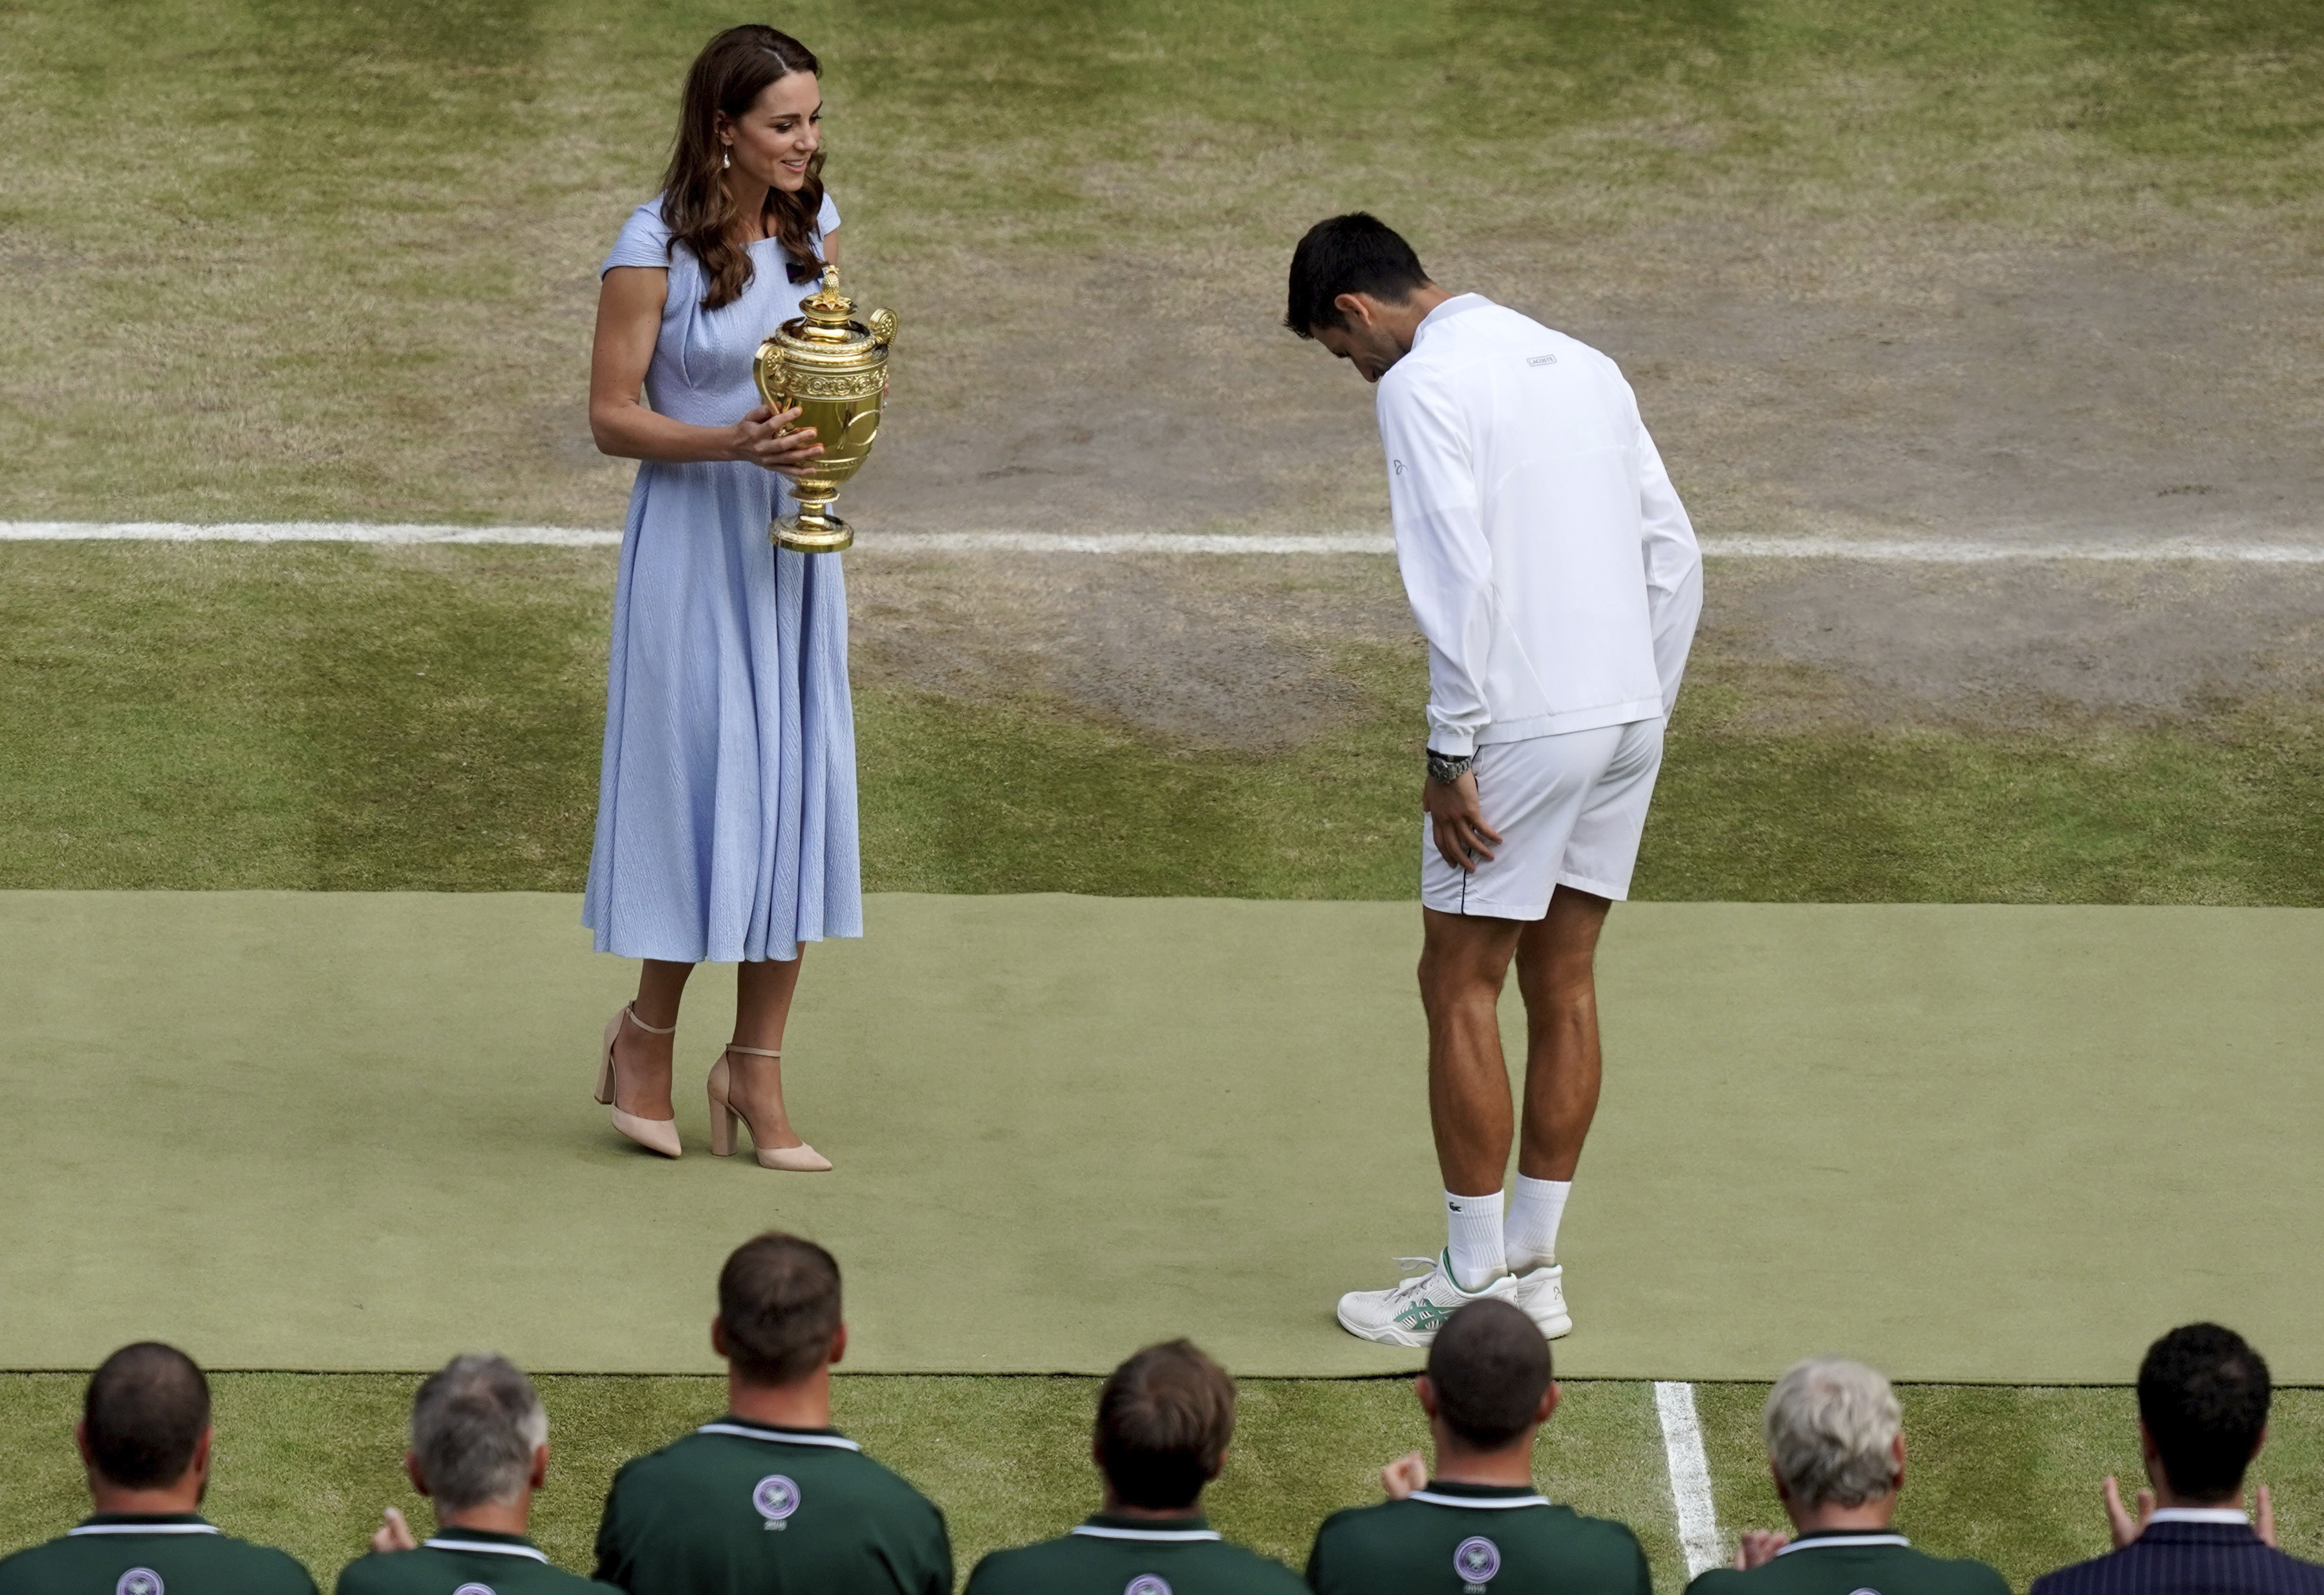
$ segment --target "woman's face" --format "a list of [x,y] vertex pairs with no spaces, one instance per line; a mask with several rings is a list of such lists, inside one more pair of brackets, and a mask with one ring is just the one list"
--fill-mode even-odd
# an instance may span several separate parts
[[795,193],[806,184],[808,161],[819,147],[822,103],[818,78],[812,73],[792,72],[769,84],[742,117],[732,120],[723,131],[737,173],[778,189]]

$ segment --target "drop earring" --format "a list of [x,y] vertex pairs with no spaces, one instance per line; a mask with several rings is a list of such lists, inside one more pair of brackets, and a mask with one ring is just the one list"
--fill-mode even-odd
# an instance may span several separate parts
[[732,165],[731,153],[731,149],[727,149],[722,154],[722,171],[730,170]]

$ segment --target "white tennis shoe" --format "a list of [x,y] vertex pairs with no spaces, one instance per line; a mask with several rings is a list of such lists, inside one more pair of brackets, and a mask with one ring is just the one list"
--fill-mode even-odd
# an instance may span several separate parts
[[1450,1274],[1448,1254],[1434,1258],[1407,1258],[1397,1259],[1407,1270],[1417,1270],[1397,1286],[1385,1290],[1349,1292],[1340,1299],[1336,1314],[1339,1323],[1351,1333],[1378,1343],[1426,1349],[1441,1324],[1461,1306],[1480,1298],[1515,1301],[1519,1281],[1506,1273],[1474,1293],[1460,1287]]
[[1509,1298],[1536,1323],[1545,1340],[1554,1340],[1570,1333],[1572,1324],[1563,1295],[1562,1265],[1549,1265],[1535,1268],[1517,1277],[1516,1290]]

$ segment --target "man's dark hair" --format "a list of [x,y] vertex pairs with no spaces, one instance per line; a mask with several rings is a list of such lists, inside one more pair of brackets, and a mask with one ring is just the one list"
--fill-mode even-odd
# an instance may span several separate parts
[[1096,1428],[1099,1463],[1120,1504],[1157,1512],[1190,1509],[1221,1467],[1233,1429],[1235,1388],[1227,1373],[1190,1341],[1181,1340],[1145,1348],[1120,1366],[1107,1380],[1099,1398]]
[[2246,1469],[2262,1440],[2271,1401],[2271,1378],[2265,1360],[2241,1336],[2219,1325],[2205,1323],[2178,1327],[2154,1341],[2138,1369],[2137,1394],[2140,1415],[2156,1448],[2163,1474],[2174,1494],[2200,1502],[2230,1499],[2239,1492]]
[[813,1242],[778,1231],[766,1232],[740,1246],[726,1260],[718,1281],[719,1310],[730,1363],[752,1384],[787,1385],[813,1372],[824,1363],[842,1321],[839,1265],[828,1251]]
[[1400,235],[1369,213],[1358,212],[1328,218],[1313,226],[1296,245],[1289,271],[1288,306],[1284,326],[1302,338],[1313,338],[1318,328],[1344,328],[1347,318],[1334,302],[1341,294],[1364,293],[1387,302],[1402,302],[1430,281],[1412,247]]
[[210,1424],[210,1393],[204,1372],[183,1352],[160,1342],[137,1342],[115,1351],[93,1374],[86,1389],[83,1415],[87,1442],[97,1471],[107,1482],[128,1489],[171,1486],[187,1474],[201,1436]]
[[1439,1415],[1453,1434],[1472,1450],[1488,1452],[1507,1448],[1530,1427],[1553,1376],[1550,1351],[1540,1330],[1523,1311],[1501,1300],[1480,1300],[1462,1305],[1440,1326],[1429,1351],[1425,1370],[1438,1397]]

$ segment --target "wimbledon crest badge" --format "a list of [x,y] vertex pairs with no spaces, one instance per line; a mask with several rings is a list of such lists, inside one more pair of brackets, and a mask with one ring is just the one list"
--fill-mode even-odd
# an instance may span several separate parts
[[1148,1573],[1137,1576],[1125,1587],[1124,1595],[1172,1595],[1171,1586],[1161,1576]]
[[497,1595],[492,1587],[482,1582],[469,1582],[460,1586],[453,1591],[453,1595]]
[[1481,1536],[1472,1536],[1460,1543],[1453,1554],[1454,1572],[1462,1579],[1467,1590],[1481,1590],[1501,1569],[1501,1557],[1497,1546],[1490,1539]]
[[801,1498],[799,1489],[794,1481],[785,1476],[778,1474],[761,1479],[753,1489],[752,1499],[754,1508],[765,1519],[768,1529],[783,1529],[788,1517],[798,1510]]
[[134,1567],[122,1573],[116,1581],[115,1595],[165,1595],[164,1581],[158,1573],[148,1568]]

